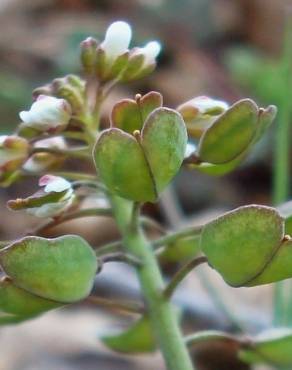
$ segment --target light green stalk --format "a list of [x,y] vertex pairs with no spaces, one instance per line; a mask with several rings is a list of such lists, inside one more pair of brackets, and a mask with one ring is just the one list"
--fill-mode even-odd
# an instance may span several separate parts
[[135,256],[142,262],[142,266],[136,268],[142,292],[151,321],[154,334],[157,340],[158,345],[164,357],[166,364],[168,370],[194,370],[193,366],[179,327],[177,316],[171,303],[163,296],[164,286],[163,278],[153,251],[152,246],[145,237],[137,219],[138,215],[133,214],[133,203],[117,197],[111,197],[112,207],[117,223],[123,237],[123,244],[127,251]]
[[[273,199],[274,204],[277,205],[287,200],[289,196],[290,182],[290,177],[289,173],[290,169],[290,142],[291,138],[290,133],[290,125],[292,108],[291,99],[292,75],[292,50],[291,46],[292,34],[292,17],[290,13],[288,16],[285,36],[283,50],[282,62],[280,66],[279,77],[282,81],[281,102],[279,107],[278,122],[276,133],[276,139],[274,165],[274,176]],[[291,281],[280,282],[275,285],[274,304],[274,323],[278,326],[292,325],[292,290]]]

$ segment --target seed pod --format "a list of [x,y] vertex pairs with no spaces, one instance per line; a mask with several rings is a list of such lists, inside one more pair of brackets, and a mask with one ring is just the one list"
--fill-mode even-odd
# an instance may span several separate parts
[[278,367],[276,368],[291,368],[292,362],[292,354],[291,350],[292,342],[292,333],[291,329],[279,328],[268,330],[260,334],[252,340],[252,345],[242,349],[239,353],[240,359],[249,364],[265,364]]
[[0,262],[1,266],[5,272],[11,279],[15,286],[43,298],[55,301],[59,303],[72,303],[80,300],[88,296],[92,288],[96,272],[98,266],[95,253],[85,240],[78,236],[68,235],[53,239],[48,239],[37,237],[25,237],[3,249],[0,254]]
[[[106,129],[100,136],[96,144],[94,152],[96,167],[102,179],[108,188],[116,194],[124,198],[142,202],[149,201],[154,202],[160,193],[177,173],[182,163],[186,147],[187,137],[186,129],[182,118],[176,111],[166,108],[158,108],[148,115],[144,123],[143,115],[148,113],[148,104],[144,105],[145,111],[140,110],[140,122],[136,117],[135,112],[136,108],[133,103],[127,102],[125,106],[121,105],[113,114],[112,119],[114,123],[126,130],[115,128]],[[126,117],[130,117],[130,111],[134,113],[132,121],[128,123]],[[133,136],[125,131],[134,129]],[[141,133],[138,128],[142,128]]]
[[203,131],[200,134],[197,150],[188,157],[186,161],[190,168],[197,169],[202,172],[213,175],[221,175],[229,172],[239,165],[249,153],[252,148],[255,144],[262,136],[266,130],[273,121],[276,115],[277,110],[275,106],[270,106],[265,109],[259,108],[251,99],[245,99],[239,101],[232,106],[210,123],[207,127],[203,127]]
[[148,316],[143,316],[125,331],[122,332],[115,335],[110,335],[102,337],[101,340],[108,348],[117,352],[124,353],[147,353],[152,352],[156,350],[156,343],[152,333],[150,320]]
[[0,310],[6,313],[25,317],[29,317],[37,315],[50,310],[55,309],[62,306],[64,304],[42,298],[29,292],[14,285],[11,279],[6,277],[0,281]]
[[269,207],[252,205],[238,208],[225,214],[206,225],[203,229],[200,242],[202,251],[205,253],[211,266],[218,271],[226,282],[230,285],[235,287],[246,286],[253,286],[270,283],[286,279],[292,277],[292,245],[291,238],[285,235],[284,230],[285,224],[283,219],[277,211]]

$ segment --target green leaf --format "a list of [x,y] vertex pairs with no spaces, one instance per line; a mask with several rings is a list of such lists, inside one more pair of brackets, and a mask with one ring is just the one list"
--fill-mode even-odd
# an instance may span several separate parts
[[111,123],[113,127],[119,128],[127,133],[132,134],[136,130],[141,130],[143,126],[145,121],[150,113],[156,109],[162,106],[162,98],[161,94],[157,92],[151,91],[136,101],[131,99],[125,99],[118,102],[113,108],[111,115]]
[[268,364],[273,366],[282,367],[291,367],[292,363],[292,331],[289,329],[272,329],[263,333],[254,340],[251,347],[240,351],[239,356],[242,360],[250,364]]
[[222,164],[231,161],[244,152],[251,142],[256,132],[258,117],[258,108],[252,100],[246,99],[236,103],[224,113],[216,119],[210,127],[203,134],[199,143],[198,152],[199,158],[204,162],[215,164]]
[[252,281],[260,275],[276,253],[281,242],[284,236],[284,224],[283,220],[277,211],[269,207],[252,205],[238,208],[218,218],[206,225],[203,229],[201,237],[201,248],[206,255],[211,266],[219,272],[227,283],[232,286],[239,286],[250,285]]
[[117,352],[128,353],[142,353],[153,352],[156,348],[156,344],[152,332],[149,319],[147,316],[143,316],[129,328],[125,331],[119,334],[110,336],[105,336],[101,338],[102,342],[109,348]]
[[14,284],[18,287],[44,298],[54,300],[58,302],[67,303],[78,301],[88,296],[92,288],[97,268],[97,262],[95,254],[93,250],[84,239],[78,236],[68,235],[53,239],[48,239],[37,237],[26,237],[1,250],[0,255],[0,262],[3,269],[8,276],[12,279]]
[[46,299],[39,297],[24,290],[15,286],[11,280],[7,278],[0,281],[0,311],[10,314],[21,316],[30,316],[39,314],[62,306],[62,304]]
[[[169,183],[179,170],[183,160],[187,141],[187,135],[184,123],[180,115],[176,112],[170,109],[164,108],[158,108],[151,113],[148,117],[139,136],[132,136],[116,128],[112,128],[104,131],[100,136],[97,142],[94,150],[96,167],[102,180],[111,191],[120,196],[129,199],[142,202],[149,201],[153,202],[157,199],[158,195]],[[148,104],[148,109],[144,108],[146,113],[150,109]]]

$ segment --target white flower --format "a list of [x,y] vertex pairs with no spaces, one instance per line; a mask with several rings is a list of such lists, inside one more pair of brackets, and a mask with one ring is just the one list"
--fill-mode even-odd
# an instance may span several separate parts
[[22,111],[19,115],[24,125],[35,129],[41,132],[52,132],[63,129],[67,126],[71,116],[71,108],[69,104],[66,100],[44,95],[40,95],[36,101],[32,105],[29,111]]
[[[60,161],[60,157],[55,154],[49,153],[35,153],[25,162],[22,168],[26,171],[31,172],[42,172],[46,170],[52,166]],[[46,139],[40,140],[34,144],[34,148],[52,148],[62,150],[66,149],[67,147],[66,143],[63,137],[59,136],[58,137],[54,137]]]
[[132,31],[130,25],[123,21],[118,21],[111,24],[108,28],[106,32],[105,38],[100,46],[105,52],[107,59],[112,61],[119,56],[123,54],[128,50],[132,35]]
[[161,50],[161,45],[159,42],[155,41],[150,41],[152,42],[148,42],[144,47],[138,49],[136,53],[143,54],[145,59],[144,58],[143,68],[144,68],[155,63],[156,61],[156,59],[159,54]]
[[52,217],[56,216],[65,211],[72,205],[74,198],[74,191],[72,187],[70,182],[61,177],[49,175],[44,175],[39,181],[39,186],[43,188],[44,196],[51,194],[52,195],[59,193],[64,193],[54,201],[48,202],[41,205],[37,207],[27,208],[28,213],[37,217]]

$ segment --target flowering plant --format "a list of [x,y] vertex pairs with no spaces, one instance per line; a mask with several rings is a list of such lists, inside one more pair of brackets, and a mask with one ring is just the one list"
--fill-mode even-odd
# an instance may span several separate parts
[[[0,264],[5,276],[0,282],[0,324],[15,323],[36,317],[52,309],[79,301],[89,296],[92,288],[105,263],[115,260],[132,264],[136,271],[144,301],[139,320],[122,335],[102,337],[103,342],[112,350],[131,353],[161,350],[168,370],[190,370],[196,367],[190,357],[188,347],[204,341],[232,341],[237,356],[249,363],[269,362],[281,366],[292,366],[292,354],[288,349],[292,341],[292,331],[278,331],[247,339],[213,331],[184,336],[171,299],[179,284],[188,273],[202,263],[206,263],[220,274],[226,283],[234,287],[248,287],[275,282],[292,277],[292,241],[285,231],[286,223],[290,216],[283,217],[276,209],[259,205],[249,205],[235,209],[207,223],[169,232],[163,230],[160,238],[150,241],[145,233],[140,208],[146,202],[156,202],[183,166],[212,175],[221,175],[234,169],[245,159],[273,121],[276,114],[276,107],[259,108],[252,99],[244,99],[232,104],[202,96],[183,102],[175,109],[164,106],[162,94],[153,91],[114,103],[107,129],[100,128],[100,110],[112,89],[118,84],[140,79],[154,70],[161,47],[158,42],[152,41],[141,47],[130,48],[132,29],[127,23],[119,21],[110,25],[102,42],[89,37],[81,43],[81,58],[83,77],[71,75],[56,79],[33,92],[34,101],[30,109],[20,113],[21,123],[14,134],[0,137],[1,184],[6,186],[30,174],[40,175],[39,190],[30,196],[8,201],[8,207],[14,211],[24,210],[37,217],[48,218],[48,222],[34,233],[13,241],[3,242],[0,252]],[[41,238],[42,231],[68,220],[88,216],[106,215],[115,219],[122,239],[94,250],[80,235],[66,235],[53,239]],[[174,256],[182,267],[166,284],[160,265],[160,252],[182,247],[186,240],[192,245],[186,262],[179,259],[181,255]],[[106,200],[107,208],[82,208],[82,199],[76,195],[79,187],[91,188]],[[63,171],[61,175],[56,169],[66,165],[66,158],[78,158],[95,164],[96,174]],[[153,220],[145,219],[152,227],[156,225]],[[130,309],[125,303],[124,310]]]

